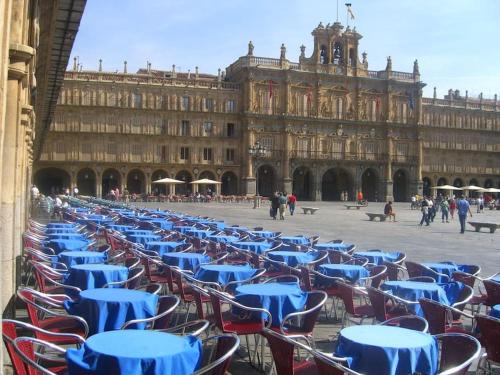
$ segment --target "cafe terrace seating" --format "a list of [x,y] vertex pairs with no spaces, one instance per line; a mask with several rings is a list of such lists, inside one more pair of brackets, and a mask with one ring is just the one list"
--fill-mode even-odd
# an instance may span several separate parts
[[[254,371],[269,372],[273,367],[276,374],[465,374],[471,365],[487,371],[500,366],[500,275],[483,275],[477,266],[436,259],[423,262],[411,261],[402,250],[378,249],[363,250],[339,240],[320,242],[319,237],[268,231],[263,228],[244,228],[207,217],[196,217],[173,211],[132,208],[122,203],[93,198],[84,200],[68,197],[70,207],[62,211],[62,220],[43,224],[30,219],[24,237],[23,285],[18,289],[17,298],[27,311],[27,321],[3,319],[2,336],[14,370],[19,374],[31,374],[34,370],[44,374],[223,374],[236,365],[237,358],[243,358]],[[315,331],[318,323],[330,329],[331,341],[319,343]]]

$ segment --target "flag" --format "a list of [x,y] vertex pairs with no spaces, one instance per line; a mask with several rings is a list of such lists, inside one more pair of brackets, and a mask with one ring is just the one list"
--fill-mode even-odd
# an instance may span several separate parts
[[351,5],[353,4],[349,3],[346,3],[347,11],[348,15],[350,15],[351,20],[354,20],[355,18],[355,16],[352,10]]
[[415,106],[415,100],[413,94],[414,93],[410,93],[408,97],[408,105],[411,111],[412,110],[413,110]]
[[381,104],[381,100],[379,96],[377,96],[376,99],[376,111],[378,112],[380,109]]
[[272,80],[269,80],[269,98],[271,99],[273,95],[273,84]]

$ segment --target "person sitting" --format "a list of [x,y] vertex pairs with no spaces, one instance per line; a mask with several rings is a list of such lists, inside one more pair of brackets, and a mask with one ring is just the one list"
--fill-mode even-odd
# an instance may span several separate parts
[[391,217],[395,223],[396,221],[396,215],[393,210],[392,205],[392,201],[390,201],[385,205],[384,210],[384,214],[389,217],[389,221],[391,221]]

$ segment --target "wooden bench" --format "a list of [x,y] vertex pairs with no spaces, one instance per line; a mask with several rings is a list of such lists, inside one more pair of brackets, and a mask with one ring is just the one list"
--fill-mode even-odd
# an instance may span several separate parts
[[349,211],[352,208],[356,208],[358,210],[363,207],[365,207],[368,205],[351,204],[353,205],[347,204],[345,205],[344,205]]
[[474,227],[475,231],[478,232],[479,232],[481,228],[488,228],[490,231],[490,233],[494,233],[498,227],[499,228],[500,228],[500,224],[491,223],[477,222],[470,222],[470,221],[467,223]]
[[312,216],[317,210],[318,212],[319,208],[307,207],[301,207],[304,213],[305,214],[310,213]]
[[387,216],[388,215],[376,213],[366,213],[366,214],[369,218],[370,221],[374,221],[375,218],[378,218],[381,222],[386,220]]

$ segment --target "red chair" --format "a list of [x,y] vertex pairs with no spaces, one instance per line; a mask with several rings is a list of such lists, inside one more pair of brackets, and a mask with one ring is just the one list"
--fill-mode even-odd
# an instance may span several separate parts
[[181,300],[176,296],[160,296],[158,303],[158,307],[157,314],[153,317],[142,319],[136,319],[125,322],[121,328],[122,329],[126,329],[132,326],[135,326],[140,323],[146,323],[146,329],[152,329],[156,330],[161,329],[165,329],[170,327],[171,319],[174,312]]
[[479,339],[486,352],[486,356],[483,356],[479,362],[478,366],[478,370],[480,369],[484,370],[488,373],[492,373],[491,365],[500,366],[500,319],[484,315],[475,315],[475,321],[480,332]]
[[483,282],[487,295],[486,302],[485,300],[485,305],[492,307],[493,306],[497,304],[500,304],[500,283],[492,280],[485,279]]
[[[34,326],[54,333],[71,333],[86,338],[89,331],[88,323],[82,318],[78,316],[69,315],[53,311],[48,308],[61,309],[61,303],[57,304],[52,300],[47,299],[32,289],[26,288],[19,288],[17,295],[26,305],[29,318]],[[35,331],[35,335],[38,339],[45,340],[51,340],[42,333]],[[66,344],[65,340],[59,341],[54,342],[60,344]],[[39,318],[39,315],[47,315],[48,317]]]
[[367,267],[369,271],[370,275],[367,277],[361,278],[358,280],[358,284],[367,286],[369,285],[377,289],[380,285],[386,278],[387,267],[383,265],[375,265],[377,266]]
[[240,339],[235,334],[222,334],[224,335],[212,336],[202,341],[203,349],[203,363],[201,368],[193,373],[193,375],[225,375],[231,362],[233,355],[240,345]]
[[296,360],[294,357],[294,352],[296,347],[295,340],[301,339],[298,337],[294,337],[294,341],[290,340],[284,335],[270,329],[264,328],[263,333],[264,336],[268,341],[276,369],[277,374],[284,375],[309,375],[318,374],[315,362],[309,359],[302,359]]
[[467,333],[460,319],[454,319],[453,315],[463,315],[473,320],[473,316],[466,313],[454,307],[445,305],[433,300],[425,298],[419,299],[419,303],[423,311],[425,318],[429,324],[429,332],[432,334],[457,333]]
[[[474,290],[475,282],[478,278],[482,284],[482,280],[476,276],[468,273],[462,272],[457,271],[452,274],[452,280],[456,281],[461,282]],[[474,307],[477,307],[476,312],[478,312],[483,304],[485,304],[487,297],[486,291],[483,292],[481,289],[481,284],[479,284],[479,294],[474,294],[470,300],[467,304],[471,305],[471,311],[474,315],[475,310]]]
[[[42,334],[47,338],[49,342],[53,341],[57,342],[64,341],[69,345],[82,345],[85,341],[82,337],[77,335],[64,333],[55,333],[41,329],[30,324],[15,320],[4,319],[2,322],[2,336],[10,358],[13,367],[17,375],[26,375],[35,373],[33,369],[28,369],[20,355],[16,351],[14,347],[14,340],[18,337],[17,330],[28,331],[32,333],[37,332]],[[54,363],[50,361],[45,361],[45,366],[51,371],[57,373],[62,373],[66,370],[66,366],[59,363]]]
[[438,342],[440,355],[437,375],[466,375],[472,362],[479,357],[481,350],[481,346],[478,340],[469,335],[456,333],[448,333],[444,334],[439,334],[434,336]]
[[409,276],[411,279],[412,277],[427,276],[432,277],[436,281],[445,282],[449,282],[450,278],[448,275],[440,273],[422,264],[414,262],[409,261],[405,261],[405,265]]
[[380,322],[384,322],[390,319],[409,314],[408,310],[404,308],[393,299],[391,294],[385,292],[379,289],[367,286],[366,289],[376,320]]
[[115,287],[119,286],[123,286],[128,289],[135,289],[141,285],[142,276],[143,276],[145,272],[144,268],[140,267],[136,267],[138,268],[132,268],[129,272],[128,279],[122,281],[118,281],[110,282],[104,285],[103,288]]
[[423,318],[419,316],[413,315],[401,315],[403,316],[398,316],[387,320],[379,324],[382,325],[395,326],[422,332],[426,333],[429,327],[428,322]]
[[365,303],[355,304],[355,298],[359,296],[362,301],[367,296],[367,292],[361,288],[353,286],[344,282],[339,281],[337,282],[341,298],[344,304],[344,313],[342,319],[342,329],[345,325],[345,323],[350,321],[353,322],[352,318],[360,320],[358,324],[362,324],[365,319],[369,318],[373,319],[375,317],[373,309],[371,305]]
[[405,278],[405,276],[406,268],[405,268],[398,263],[384,261],[383,263],[387,268],[387,276],[388,280],[393,281],[401,280]]
[[[310,270],[304,266],[300,266],[302,283],[307,286],[306,290],[310,290],[315,289],[324,291],[332,301],[329,313],[325,302],[325,313],[328,320],[332,315],[333,311],[336,320],[338,317],[337,310],[337,306],[338,302],[341,298],[341,294],[336,281],[345,281],[341,278],[329,276],[314,270]],[[311,276],[315,277],[314,278],[314,289],[312,286]]]

